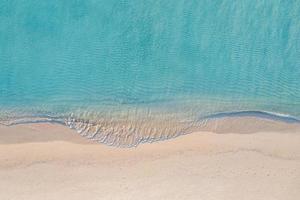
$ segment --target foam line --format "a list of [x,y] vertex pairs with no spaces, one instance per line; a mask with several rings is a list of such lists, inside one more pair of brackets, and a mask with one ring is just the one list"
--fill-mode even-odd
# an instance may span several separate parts
[[230,117],[256,117],[260,118],[273,120],[278,121],[282,121],[288,123],[300,123],[300,119],[297,118],[292,116],[283,114],[270,112],[266,111],[254,111],[248,110],[250,111],[242,111],[226,112],[222,112],[213,114],[203,117],[200,118],[200,120],[211,119],[223,118]]

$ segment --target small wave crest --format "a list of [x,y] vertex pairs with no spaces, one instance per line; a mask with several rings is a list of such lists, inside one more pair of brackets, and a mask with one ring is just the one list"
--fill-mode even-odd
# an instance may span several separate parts
[[267,119],[289,123],[300,123],[300,119],[297,118],[289,115],[278,113],[271,112],[265,111],[255,111],[248,110],[244,111],[240,111],[224,112],[216,113],[209,115],[200,118],[200,120],[209,119],[213,119],[229,117],[255,117],[260,118]]

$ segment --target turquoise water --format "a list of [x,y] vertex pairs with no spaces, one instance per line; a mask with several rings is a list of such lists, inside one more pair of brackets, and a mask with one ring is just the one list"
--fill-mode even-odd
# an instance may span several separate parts
[[44,121],[50,121],[65,124],[75,129],[85,136],[108,144],[127,145],[171,137],[189,132],[191,128],[199,126],[199,119],[219,113],[246,111],[260,111],[283,114],[300,119],[300,0],[280,1],[244,0],[240,1],[226,0],[215,1],[205,0],[121,0],[82,0],[70,1],[54,0],[50,1],[32,0],[21,1],[13,0],[0,0],[0,121],[4,124],[11,124]]

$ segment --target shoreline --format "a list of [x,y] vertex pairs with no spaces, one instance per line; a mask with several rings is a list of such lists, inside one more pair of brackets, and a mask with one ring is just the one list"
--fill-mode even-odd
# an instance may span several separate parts
[[[33,123],[28,122],[12,125],[6,125],[0,124],[0,132],[12,132],[10,135],[0,134],[0,144],[7,143],[31,142],[38,141],[40,137],[42,141],[64,140],[72,142],[73,138],[77,138],[77,141],[81,140],[87,143],[101,144],[118,148],[134,148],[141,145],[146,144],[167,141],[186,135],[192,134],[195,132],[207,132],[223,134],[227,133],[242,134],[252,134],[262,132],[279,132],[283,133],[287,132],[300,134],[300,122],[296,121],[288,121],[272,119],[267,117],[263,118],[264,117],[250,116],[244,115],[244,112],[237,112],[230,116],[225,116],[221,113],[212,116],[215,118],[206,117],[208,118],[203,118],[204,124],[201,128],[197,127],[195,130],[191,129],[191,132],[187,133],[179,134],[177,136],[169,138],[164,138],[153,141],[142,141],[136,146],[131,146],[127,147],[110,145],[105,143],[89,139],[81,135],[76,129],[68,127],[67,124],[48,121],[33,122]],[[41,135],[37,135],[38,132],[48,131],[50,126],[54,133],[50,133],[44,134],[51,137],[42,138]],[[64,134],[57,134],[57,132],[61,132]]]
[[[297,117],[292,115],[286,114],[267,111],[261,110],[239,110],[235,111],[219,112],[211,114],[199,118],[198,121],[212,120],[216,120],[226,118],[241,118],[245,117],[245,118],[249,117],[264,120],[269,120],[282,122],[289,123],[299,123],[300,125],[300,118]],[[9,120],[0,119],[0,125],[7,126],[12,126],[26,124],[37,124],[50,123],[63,125],[67,125],[66,118],[62,117],[55,117],[48,115],[34,115],[30,116],[17,118],[12,118]]]
[[[218,119],[216,123],[211,124],[210,131],[206,130],[200,131],[163,141],[141,144],[134,148],[118,148],[94,142],[82,137],[74,131],[64,126],[47,123],[41,124],[25,124],[8,127],[0,125],[0,199],[25,199],[34,200],[43,199],[47,200],[56,199],[78,200],[83,198],[94,199],[138,199],[142,196],[146,199],[197,199],[252,200],[276,199],[295,200],[299,198],[300,170],[300,131],[299,125],[260,119],[251,118],[234,118]],[[223,127],[221,131],[219,127]]]

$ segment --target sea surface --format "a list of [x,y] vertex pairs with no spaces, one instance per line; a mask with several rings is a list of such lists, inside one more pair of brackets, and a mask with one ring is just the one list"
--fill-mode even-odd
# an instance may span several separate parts
[[221,0],[217,1],[205,0],[55,0],[48,1],[37,0],[0,0],[0,123],[7,125],[26,123],[48,122],[64,124],[76,130],[83,136],[106,144],[118,146],[133,146],[140,143],[170,138],[193,131],[204,124],[208,118],[237,115],[242,116],[253,115],[291,122],[299,122],[300,116],[300,0],[274,0],[270,1],[256,0]]

